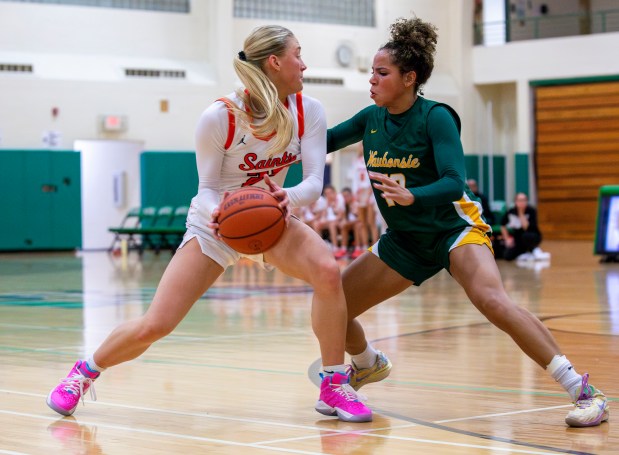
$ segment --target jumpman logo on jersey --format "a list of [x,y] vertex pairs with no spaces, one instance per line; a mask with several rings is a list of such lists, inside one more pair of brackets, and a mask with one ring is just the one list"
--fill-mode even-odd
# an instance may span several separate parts
[[370,133],[373,134],[377,132],[377,129],[371,129]]
[[239,142],[236,144],[238,145],[242,144],[247,145],[245,141],[244,140],[246,136],[247,135],[243,135],[243,136]]

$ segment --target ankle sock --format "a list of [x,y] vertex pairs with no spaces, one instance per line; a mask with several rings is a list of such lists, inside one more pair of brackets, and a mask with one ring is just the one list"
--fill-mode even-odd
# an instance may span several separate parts
[[372,347],[370,343],[367,343],[367,347],[362,353],[350,356],[355,366],[360,369],[363,368],[370,368],[376,363],[378,352]]
[[323,374],[326,376],[332,376],[336,373],[339,373],[343,375],[347,375],[347,365],[343,364],[339,364],[341,365],[323,366]]
[[582,383],[582,376],[576,372],[574,368],[569,361],[564,355],[555,355],[552,360],[548,365],[546,369],[556,381],[560,383],[563,388],[567,391],[573,401],[577,401],[579,389]]
[[100,367],[95,363],[93,355],[92,357],[91,355],[85,363],[87,365],[85,365],[87,369],[94,373],[101,373],[101,372],[105,371],[105,368]]

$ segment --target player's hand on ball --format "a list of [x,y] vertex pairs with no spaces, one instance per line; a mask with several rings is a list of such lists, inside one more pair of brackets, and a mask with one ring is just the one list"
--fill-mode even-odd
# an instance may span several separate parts
[[414,202],[414,197],[410,191],[401,185],[395,180],[389,177],[384,174],[370,171],[367,172],[371,180],[374,180],[372,186],[382,192],[382,197],[385,199],[390,200],[402,206],[411,206]]
[[[230,247],[241,254],[257,254],[265,252],[274,246],[281,238],[286,228],[285,210],[280,207],[282,203],[270,190],[251,186],[246,186],[225,195],[217,209],[212,215],[213,219],[209,225],[213,228],[219,238]],[[276,187],[273,192],[277,193],[280,188]]]
[[287,193],[284,189],[280,187],[271,180],[268,175],[265,175],[264,179],[274,197],[279,201],[279,206],[283,211],[285,215],[286,224],[288,224],[290,216],[289,201]]
[[219,234],[219,223],[218,221],[221,210],[221,205],[223,201],[230,193],[226,191],[223,196],[221,200],[219,205],[212,211],[211,215],[211,219],[209,223],[208,222],[208,227],[213,231],[214,235],[217,239],[221,240],[221,236]]

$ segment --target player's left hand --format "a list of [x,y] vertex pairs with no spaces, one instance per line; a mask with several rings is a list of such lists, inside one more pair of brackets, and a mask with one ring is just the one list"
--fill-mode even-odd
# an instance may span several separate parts
[[372,186],[382,192],[381,196],[385,199],[390,200],[402,206],[411,206],[414,202],[414,197],[408,189],[402,186],[395,180],[381,173],[368,171],[369,178],[374,181]]
[[221,240],[221,236],[219,234],[219,223],[218,219],[220,214],[222,201],[231,193],[226,191],[220,201],[220,204],[216,207],[215,207],[211,213],[211,219],[208,223],[207,226],[212,230],[214,235],[217,239]]
[[284,212],[285,216],[286,224],[288,224],[291,213],[289,209],[289,200],[286,191],[271,180],[268,175],[265,175],[264,178],[265,183],[267,184],[271,193],[279,202],[279,206]]

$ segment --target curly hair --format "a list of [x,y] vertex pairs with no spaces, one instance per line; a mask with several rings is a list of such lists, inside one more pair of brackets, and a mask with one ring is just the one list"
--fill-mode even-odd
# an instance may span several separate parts
[[436,26],[430,23],[424,22],[418,18],[407,19],[403,18],[398,18],[390,27],[390,40],[378,50],[387,50],[390,54],[394,63],[399,69],[402,74],[412,71],[416,72],[416,90],[421,92],[421,86],[427,82],[433,70],[438,35]]

